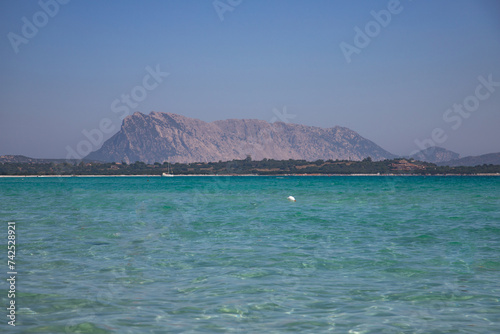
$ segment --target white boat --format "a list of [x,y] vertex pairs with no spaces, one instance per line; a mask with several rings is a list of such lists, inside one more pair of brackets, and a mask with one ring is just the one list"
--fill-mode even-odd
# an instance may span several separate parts
[[162,175],[162,177],[172,177],[174,176],[172,172],[171,173],[170,164],[169,162],[168,167],[167,173],[163,172]]

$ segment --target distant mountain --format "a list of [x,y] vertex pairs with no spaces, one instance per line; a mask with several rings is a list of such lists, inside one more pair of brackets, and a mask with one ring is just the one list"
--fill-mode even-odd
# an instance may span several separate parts
[[437,165],[442,166],[448,166],[452,167],[459,166],[475,166],[487,164],[500,165],[500,153],[489,153],[491,154],[486,154],[478,156],[470,156],[459,159],[437,163]]
[[367,157],[377,160],[389,159],[395,156],[350,129],[343,127],[324,128],[279,122],[273,123],[251,119],[233,119],[217,121],[209,123],[200,120],[169,113],[152,112],[148,115],[137,112],[124,119],[120,131],[104,143],[100,149],[89,154],[86,159],[106,161],[127,162],[142,161],[148,163],[169,161],[170,162],[201,162],[226,161],[236,159],[243,159],[250,155],[253,160],[261,160],[265,158],[278,160],[299,159],[312,161],[320,159],[361,160]]
[[34,162],[38,160],[49,160],[47,159],[39,159],[31,158],[21,155],[2,155],[4,156],[0,156],[0,163],[25,163]]
[[434,146],[418,152],[409,157],[416,160],[428,162],[433,163],[438,163],[457,159],[460,157],[458,153],[445,149],[440,147]]
[[[43,163],[62,163],[66,162],[71,163],[77,163],[83,160],[71,159],[54,159],[36,158],[32,158],[21,155],[2,155],[4,156],[0,156],[0,163],[38,163],[36,164]],[[96,161],[88,161],[86,158],[82,161],[89,162],[98,162]]]

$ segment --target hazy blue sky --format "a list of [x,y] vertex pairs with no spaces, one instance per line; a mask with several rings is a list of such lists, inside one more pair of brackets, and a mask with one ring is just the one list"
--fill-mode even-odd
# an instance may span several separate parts
[[[171,112],[208,121],[231,118],[276,119],[275,111],[296,115],[290,122],[323,127],[347,126],[393,153],[404,155],[418,149],[417,141],[429,139],[464,156],[500,152],[500,2],[496,0],[400,1],[268,0],[204,0],[138,1],[58,0],[27,1],[1,0],[0,5],[0,154],[21,154],[34,157],[64,158],[68,147],[74,148],[86,138],[82,131],[87,130],[94,134],[93,150],[101,145],[96,130],[108,138],[119,129],[123,112]],[[110,119],[105,129],[114,128],[113,133],[98,131],[102,119]],[[156,75],[157,80],[149,73],[157,71],[170,73]],[[124,95],[133,96],[127,103]]]

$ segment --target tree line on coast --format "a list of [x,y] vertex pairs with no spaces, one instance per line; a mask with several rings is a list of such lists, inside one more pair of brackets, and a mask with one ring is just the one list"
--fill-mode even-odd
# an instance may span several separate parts
[[377,161],[367,158],[361,161],[335,160],[318,160],[314,161],[298,160],[282,160],[266,159],[255,161],[248,157],[245,159],[239,160],[199,163],[177,163],[171,164],[167,162],[150,164],[138,161],[130,164],[123,162],[119,163],[113,162],[109,163],[89,162],[82,161],[78,163],[63,162],[59,163],[22,163],[8,162],[0,163],[0,175],[36,175],[40,176],[59,175],[160,175],[169,171],[176,175],[308,175],[339,175],[362,174],[431,175],[452,174],[467,175],[500,173],[500,165],[483,165],[472,167],[462,166],[458,167],[440,166],[430,163],[418,161],[411,159],[396,159]]

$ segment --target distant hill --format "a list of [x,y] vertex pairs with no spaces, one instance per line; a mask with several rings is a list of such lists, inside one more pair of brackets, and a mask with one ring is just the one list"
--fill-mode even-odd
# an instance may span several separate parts
[[[66,162],[71,163],[77,163],[83,160],[71,159],[52,159],[36,158],[32,158],[21,155],[2,155],[4,156],[0,156],[0,163],[55,163],[62,163]],[[82,161],[91,162],[86,159]]]
[[456,159],[437,163],[437,165],[442,166],[448,166],[452,167],[457,166],[475,166],[487,164],[500,165],[500,153],[492,153],[476,156],[470,156],[459,159]]
[[459,154],[457,153],[440,147],[434,146],[418,152],[409,157],[416,160],[428,162],[437,164],[442,162],[459,159]]
[[86,159],[114,162],[124,161],[128,163],[138,161],[149,163],[170,161],[182,163],[228,161],[235,159],[245,159],[248,155],[254,160],[261,160],[265,158],[278,160],[297,159],[312,161],[320,159],[359,160],[370,157],[374,160],[390,159],[395,156],[369,140],[364,138],[357,133],[345,127],[324,128],[279,122],[273,123],[252,119],[233,119],[217,121],[211,123],[170,113],[152,112],[148,115],[137,112],[124,119],[120,131],[104,143],[100,149],[88,155]]

